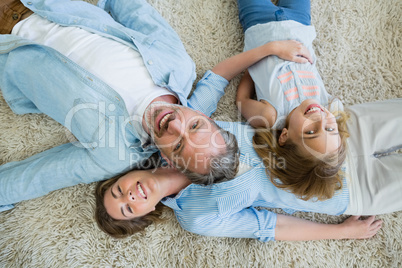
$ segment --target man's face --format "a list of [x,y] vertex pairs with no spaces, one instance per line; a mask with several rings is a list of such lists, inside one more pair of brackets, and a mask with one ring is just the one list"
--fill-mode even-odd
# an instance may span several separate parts
[[145,113],[145,118],[149,133],[156,145],[160,150],[163,157],[171,163],[200,174],[207,174],[209,171],[210,155],[217,155],[226,150],[225,142],[217,127],[205,116],[198,112],[189,108],[179,105],[171,104],[163,102],[155,102],[148,107]]

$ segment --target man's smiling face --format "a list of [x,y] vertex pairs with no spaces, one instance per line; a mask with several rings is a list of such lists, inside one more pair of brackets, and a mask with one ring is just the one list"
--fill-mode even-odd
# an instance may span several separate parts
[[226,150],[226,144],[217,126],[212,123],[210,119],[198,112],[192,109],[179,105],[162,102],[155,102],[150,105],[145,112],[145,118],[149,133],[158,148],[160,149],[162,156],[170,162],[183,168],[201,174],[207,174],[210,168],[209,165],[211,156],[218,155]]

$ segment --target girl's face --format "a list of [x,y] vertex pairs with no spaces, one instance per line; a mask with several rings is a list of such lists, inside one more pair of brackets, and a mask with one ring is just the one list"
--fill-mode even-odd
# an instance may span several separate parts
[[284,129],[279,139],[279,144],[283,146],[288,138],[299,147],[298,148],[307,155],[313,155],[318,157],[337,150],[342,142],[338,130],[338,125],[335,116],[317,102],[317,100],[309,99],[304,101],[290,113],[287,119],[288,128]]
[[158,179],[159,175],[148,170],[136,170],[125,175],[118,179],[110,188],[106,190],[104,198],[104,203],[107,213],[113,218],[117,220],[127,220],[146,215],[155,209],[155,207],[164,196],[161,185]]

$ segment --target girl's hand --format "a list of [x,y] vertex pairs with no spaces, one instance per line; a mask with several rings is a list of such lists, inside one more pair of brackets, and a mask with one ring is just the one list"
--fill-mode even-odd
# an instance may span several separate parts
[[371,216],[365,219],[360,219],[359,220],[360,216],[351,216],[342,223],[340,224],[342,227],[342,231],[344,238],[353,239],[364,239],[373,237],[379,230],[382,226],[382,220],[375,220],[375,216]]
[[287,40],[283,41],[275,41],[267,43],[268,46],[272,46],[274,51],[275,51],[273,54],[285,60],[292,61],[299,63],[305,63],[310,62],[312,65],[313,61],[313,60],[309,51],[302,43],[294,40]]

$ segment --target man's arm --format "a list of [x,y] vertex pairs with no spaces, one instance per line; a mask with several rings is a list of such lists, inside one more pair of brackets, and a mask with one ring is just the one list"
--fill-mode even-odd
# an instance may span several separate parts
[[[36,198],[47,194],[52,191],[76,185],[80,183],[89,183],[109,178],[135,167],[140,161],[149,157],[152,153],[138,152],[134,153],[135,150],[129,151],[125,151],[124,159],[119,159],[118,150],[108,146],[91,150],[70,143],[66,143],[41,152],[21,161],[10,162],[0,166],[0,206],[7,206],[25,200]],[[5,208],[13,208],[9,206],[2,208],[0,207],[0,211]]]

